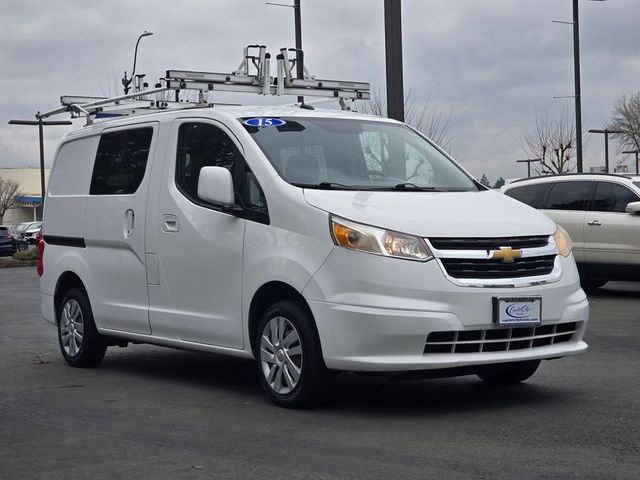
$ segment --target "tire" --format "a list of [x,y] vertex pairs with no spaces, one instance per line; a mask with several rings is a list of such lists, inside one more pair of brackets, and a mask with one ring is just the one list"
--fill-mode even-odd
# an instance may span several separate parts
[[255,337],[255,353],[260,383],[267,396],[277,405],[288,408],[302,408],[317,402],[325,392],[329,377],[322,355],[319,337],[311,314],[302,303],[291,301],[282,301],[274,304],[266,310],[259,323]]
[[61,351],[66,362],[72,367],[93,367],[99,364],[105,356],[107,345],[106,339],[97,332],[91,308],[85,290],[78,288],[73,288],[66,293],[57,308],[58,338]]
[[536,372],[540,364],[540,360],[527,361],[490,365],[482,367],[478,370],[477,375],[485,382],[492,385],[509,385],[518,383],[528,379]]

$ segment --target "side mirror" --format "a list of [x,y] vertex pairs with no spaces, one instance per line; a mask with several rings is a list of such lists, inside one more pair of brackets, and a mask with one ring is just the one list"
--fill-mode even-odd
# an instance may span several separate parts
[[226,168],[213,166],[201,167],[199,175],[198,187],[197,194],[200,199],[208,202],[224,206],[229,206],[235,203],[233,183],[231,173]]
[[640,201],[636,202],[632,202],[627,205],[626,210],[625,208],[626,213],[632,214],[640,214]]

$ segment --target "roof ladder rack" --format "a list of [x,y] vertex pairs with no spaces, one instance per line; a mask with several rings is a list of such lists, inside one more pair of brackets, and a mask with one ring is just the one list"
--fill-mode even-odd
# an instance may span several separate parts
[[[225,73],[179,70],[167,70],[165,77],[161,78],[154,88],[148,89],[143,75],[136,75],[133,93],[108,98],[97,97],[62,96],[60,100],[62,107],[39,114],[36,118],[45,118],[62,113],[69,112],[73,118],[82,115],[86,117],[87,124],[91,124],[94,118],[113,116],[136,115],[155,110],[193,108],[213,105],[207,101],[206,95],[216,91],[222,91],[280,96],[286,95],[323,97],[337,99],[344,110],[349,110],[347,100],[370,100],[370,84],[365,82],[317,79],[309,73],[304,64],[302,51],[291,48],[281,48],[277,58],[276,78],[271,76],[271,56],[265,45],[248,45],[243,50],[243,57],[238,69],[229,73]],[[295,52],[303,65],[303,78],[293,78],[292,72],[296,66],[297,59],[288,59],[288,52]],[[178,94],[182,90],[194,90],[198,92],[198,101],[181,101]],[[175,100],[169,100],[167,94],[170,90],[175,93]]]

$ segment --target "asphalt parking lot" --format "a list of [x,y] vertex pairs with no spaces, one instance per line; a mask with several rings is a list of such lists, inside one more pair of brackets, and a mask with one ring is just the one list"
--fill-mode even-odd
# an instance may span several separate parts
[[0,269],[0,479],[80,478],[115,479],[285,478],[289,479],[514,478],[640,479],[640,284],[612,283],[591,297],[591,320],[586,339],[591,346],[586,355],[543,363],[537,374],[526,384],[492,389],[473,377],[405,382],[346,375],[339,376],[329,401],[317,409],[293,412],[273,406],[262,394],[251,362],[142,345],[110,350],[100,368],[83,370],[67,367],[58,351],[55,328],[40,319],[38,281],[34,268]]

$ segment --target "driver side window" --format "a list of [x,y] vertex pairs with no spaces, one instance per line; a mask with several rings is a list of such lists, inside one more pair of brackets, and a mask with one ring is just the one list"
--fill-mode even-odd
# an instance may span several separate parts
[[180,125],[178,136],[176,175],[175,179],[176,184],[183,195],[196,204],[215,209],[220,208],[201,200],[197,194],[200,171],[204,166],[216,166],[228,169],[232,175],[233,179],[236,203],[243,207],[246,219],[268,224],[269,220],[266,199],[262,190],[255,176],[247,164],[243,156],[230,137],[222,129],[207,123],[191,122]]

